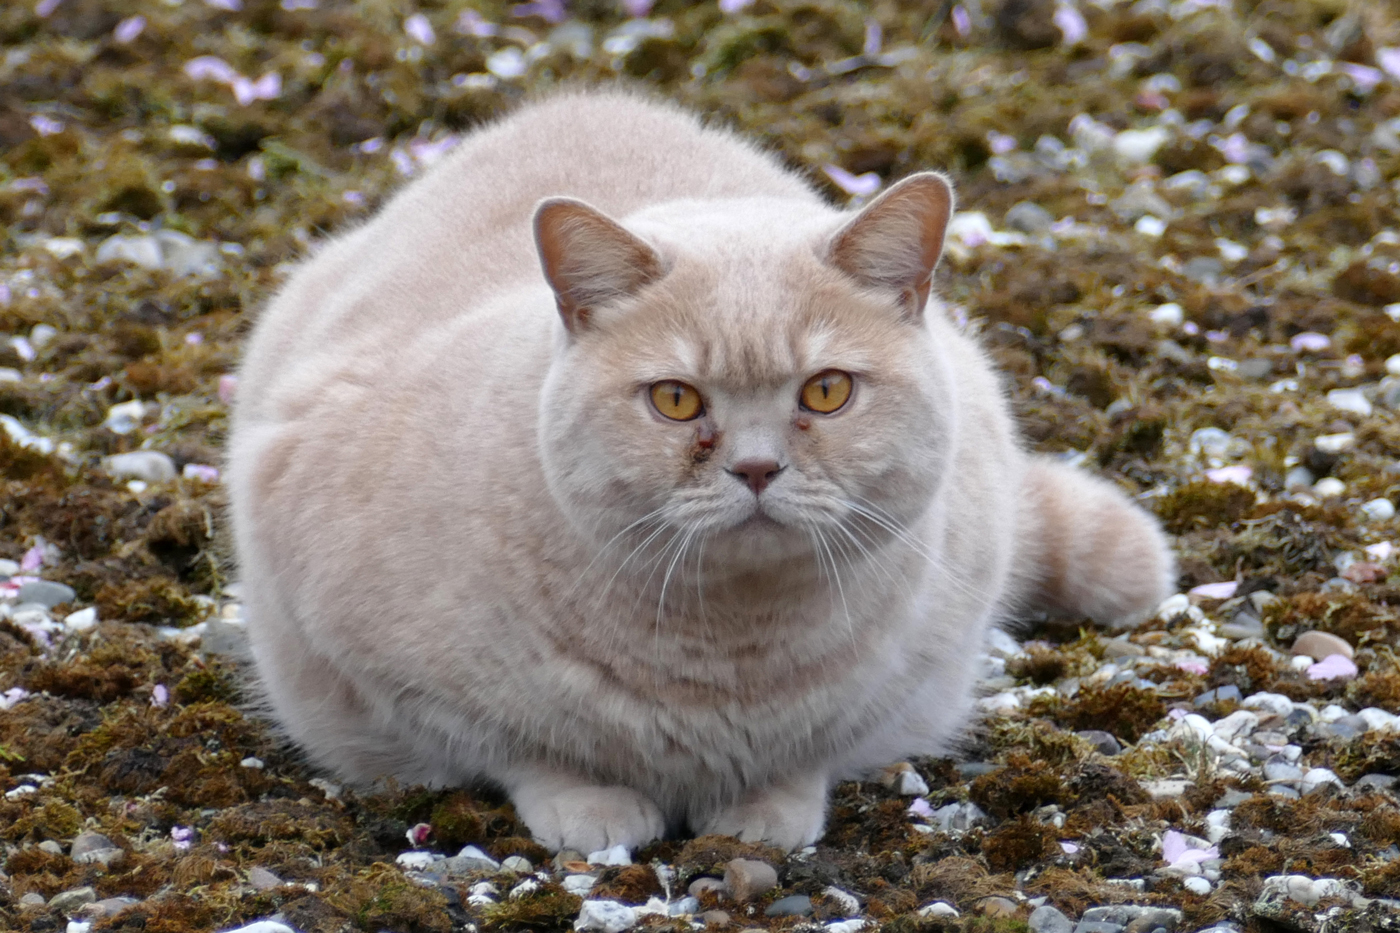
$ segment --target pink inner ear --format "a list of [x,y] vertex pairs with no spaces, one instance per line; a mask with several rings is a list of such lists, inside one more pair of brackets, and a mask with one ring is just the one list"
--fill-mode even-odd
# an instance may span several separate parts
[[831,263],[864,284],[901,293],[915,315],[921,312],[930,292],[932,273],[941,255],[946,230],[953,208],[953,194],[946,180],[934,173],[922,173],[900,182],[863,210],[832,239]]
[[600,304],[628,296],[661,274],[661,259],[650,246],[601,212],[582,202],[564,198],[555,198],[542,202],[535,214],[535,238],[545,278],[555,293],[558,307],[567,327],[575,333],[587,326],[593,309]]

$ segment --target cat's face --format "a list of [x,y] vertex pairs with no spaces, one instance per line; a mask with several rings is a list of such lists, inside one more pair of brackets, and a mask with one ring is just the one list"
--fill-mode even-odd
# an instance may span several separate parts
[[604,544],[614,538],[652,540],[648,553],[704,546],[707,565],[732,563],[744,569],[826,550],[823,560],[859,552],[891,533],[880,524],[906,525],[927,507],[945,469],[954,385],[922,316],[899,291],[869,287],[835,266],[830,255],[831,228],[789,229],[756,204],[746,217],[694,216],[683,242],[675,238],[674,225],[634,223],[656,249],[657,265],[647,280],[622,298],[595,303],[588,317],[562,339],[542,395],[540,439],[550,490],[570,518]]

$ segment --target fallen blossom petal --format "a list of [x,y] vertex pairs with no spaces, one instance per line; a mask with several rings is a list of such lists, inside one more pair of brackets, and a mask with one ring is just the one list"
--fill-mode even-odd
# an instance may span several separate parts
[[878,191],[882,184],[880,176],[874,172],[867,172],[857,176],[834,164],[823,165],[823,172],[839,187],[848,194],[855,196],[868,196]]
[[864,35],[862,51],[864,55],[871,57],[877,56],[880,52],[883,45],[883,30],[879,22],[873,18],[866,18],[864,25]]
[[1162,848],[1163,860],[1170,866],[1196,864],[1220,857],[1218,849],[1214,846],[1199,848],[1193,847],[1184,835],[1174,830],[1169,830],[1163,835]]
[[1341,574],[1343,578],[1351,582],[1360,584],[1381,582],[1386,578],[1387,574],[1383,567],[1376,563],[1368,561],[1357,561],[1347,566]]
[[1206,477],[1211,481],[1217,483],[1232,483],[1240,485],[1247,485],[1252,477],[1252,468],[1244,465],[1235,465],[1206,471]]
[[651,11],[654,5],[655,0],[622,0],[622,6],[627,15],[634,18],[639,18],[646,17]]
[[194,480],[210,484],[215,484],[219,482],[220,472],[218,468],[210,465],[191,463],[186,463],[182,471],[182,477],[187,480]]
[[282,88],[282,80],[279,73],[270,72],[265,74],[252,83],[252,90],[257,100],[274,100],[281,96]]
[[241,76],[228,62],[214,56],[199,56],[187,62],[183,70],[188,77],[195,80],[203,80],[208,79],[217,81],[221,83],[230,84]]
[[192,827],[178,826],[173,826],[170,830],[170,836],[177,851],[181,851],[188,850],[191,846],[195,837],[195,831]]
[[409,154],[422,166],[428,166],[434,163],[457,144],[458,136],[450,135],[436,141],[422,140],[413,140],[408,145]]
[[513,17],[521,18],[536,16],[550,23],[555,24],[562,22],[566,15],[563,0],[537,0],[533,2],[515,5],[511,11]]
[[405,33],[415,41],[424,46],[432,46],[436,40],[435,31],[426,16],[421,13],[415,13],[405,19],[403,26]]
[[1331,346],[1331,339],[1326,335],[1313,332],[1303,332],[1293,336],[1288,343],[1295,352],[1319,352]]
[[956,4],[951,11],[950,17],[955,30],[960,37],[965,37],[969,35],[971,31],[971,22],[970,15],[965,7],[961,4]]
[[1337,68],[1348,76],[1359,91],[1365,94],[1373,90],[1384,78],[1383,72],[1379,69],[1364,65],[1347,62],[1341,62],[1337,64]]
[[240,75],[234,78],[231,85],[235,98],[240,106],[248,106],[257,99],[252,81]]
[[43,566],[45,558],[44,553],[44,549],[42,545],[37,544],[25,552],[21,560],[21,569],[27,571],[34,571]]
[[1198,596],[1202,598],[1223,600],[1233,598],[1238,587],[1238,581],[1227,581],[1217,583],[1205,584],[1197,586],[1188,591],[1188,595]]
[[25,688],[19,687],[13,687],[4,691],[0,696],[0,710],[8,710],[29,696],[31,694]]
[[1307,668],[1307,677],[1311,680],[1349,680],[1355,678],[1358,674],[1358,669],[1353,661],[1340,654],[1333,654]]
[[146,25],[146,21],[143,16],[137,15],[124,19],[118,23],[113,32],[113,40],[120,44],[128,44],[140,36]]
[[723,14],[732,14],[740,12],[753,4],[755,0],[719,0],[719,8]]
[[32,128],[41,136],[51,136],[62,132],[65,127],[65,123],[42,114],[35,114],[30,117],[29,122]]
[[167,706],[169,702],[169,692],[165,685],[161,684],[156,684],[153,688],[150,700],[151,706],[155,708],[163,708]]
[[933,810],[926,798],[918,797],[911,803],[906,812],[910,814],[928,819],[933,817]]
[[219,398],[221,402],[228,404],[232,402],[238,386],[238,379],[237,375],[227,374],[219,377],[217,392]]
[[56,11],[63,0],[40,0],[36,4],[34,8],[35,15],[41,18],[46,18]]
[[1059,844],[1062,850],[1066,854],[1074,854],[1080,851],[1080,846],[1072,842],[1060,841]]
[[1185,660],[1179,661],[1175,664],[1176,668],[1185,672],[1201,676],[1205,676],[1209,671],[1209,665],[1203,660]]

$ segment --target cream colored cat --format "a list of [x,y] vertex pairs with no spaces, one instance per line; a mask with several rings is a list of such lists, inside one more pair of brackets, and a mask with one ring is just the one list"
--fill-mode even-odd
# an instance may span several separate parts
[[908,177],[856,214],[836,211],[770,156],[677,110],[613,91],[558,95],[477,132],[364,226],[335,240],[297,273],[257,323],[244,363],[229,452],[233,522],[257,668],[274,714],[314,761],[347,780],[502,785],[542,844],[590,851],[689,828],[797,848],[821,837],[829,785],[913,753],[937,752],[963,723],[986,630],[1016,608],[1049,607],[1130,625],[1171,590],[1172,559],[1156,523],[1108,483],[1024,452],[984,353],[949,323],[929,289],[953,203],[948,182],[933,173]]

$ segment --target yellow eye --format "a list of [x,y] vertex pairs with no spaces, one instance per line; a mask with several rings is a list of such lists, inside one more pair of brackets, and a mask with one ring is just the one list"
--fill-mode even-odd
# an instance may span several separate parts
[[832,413],[843,407],[851,395],[853,384],[850,374],[837,370],[827,370],[813,377],[803,386],[800,397],[802,406],[818,413]]
[[663,380],[652,385],[650,393],[653,404],[657,411],[666,418],[677,421],[689,421],[699,416],[703,411],[703,403],[699,392],[690,385],[674,380]]

